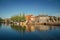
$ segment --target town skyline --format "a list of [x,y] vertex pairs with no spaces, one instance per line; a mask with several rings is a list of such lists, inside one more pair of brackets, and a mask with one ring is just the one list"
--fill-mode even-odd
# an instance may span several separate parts
[[27,15],[33,14],[31,15],[37,15],[42,14],[52,16],[60,16],[60,0],[0,0],[0,9],[1,13],[0,11],[0,17],[5,18],[10,18],[10,17],[15,15],[19,15],[21,11],[23,14],[23,12]]
[[48,16],[55,17],[59,17],[60,19],[60,16],[51,15],[45,14],[41,14],[43,13],[35,15],[30,13],[31,14],[21,13],[20,14],[16,14],[9,17],[0,17],[0,18],[5,19],[10,19],[11,17],[20,16],[24,16],[22,15],[27,16]]

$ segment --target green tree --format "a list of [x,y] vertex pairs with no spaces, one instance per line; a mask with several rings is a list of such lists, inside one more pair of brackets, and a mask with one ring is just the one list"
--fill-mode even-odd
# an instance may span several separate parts
[[25,18],[25,14],[23,13],[24,14],[20,13],[19,17],[18,15],[14,16],[11,17],[11,20],[15,22],[25,21],[26,19]]
[[26,21],[24,12],[21,19],[21,21]]
[[12,15],[11,20],[15,22],[19,22],[20,21],[20,17],[18,16],[13,16]]
[[3,20],[0,16],[0,22],[4,21]]

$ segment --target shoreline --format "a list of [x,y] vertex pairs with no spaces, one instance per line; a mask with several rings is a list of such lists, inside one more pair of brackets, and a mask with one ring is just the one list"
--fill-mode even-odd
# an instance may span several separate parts
[[[52,22],[40,23],[27,23],[23,22],[19,23],[7,23],[6,21],[6,24],[18,25],[44,25],[55,26],[60,26],[60,22]],[[1,22],[0,24],[2,24]],[[5,23],[4,22],[4,24],[5,24]]]

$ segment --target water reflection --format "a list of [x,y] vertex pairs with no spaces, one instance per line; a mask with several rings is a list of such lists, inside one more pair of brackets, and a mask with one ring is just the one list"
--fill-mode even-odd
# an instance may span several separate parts
[[1,29],[2,25],[0,22],[0,27]]
[[2,38],[6,38],[4,37],[9,38],[19,38],[20,40],[20,38],[24,39],[28,39],[27,38],[32,40],[33,39],[41,39],[45,40],[46,38],[46,40],[51,39],[58,39],[59,38],[60,40],[59,36],[60,38],[60,26],[54,26],[42,25],[19,25],[21,26],[16,25],[6,24],[1,24],[3,25],[0,24],[1,29],[0,30],[0,38],[2,35]]
[[11,25],[11,28],[17,30],[19,32],[34,32],[35,31],[35,27],[32,25],[27,25],[23,26]]
[[36,29],[40,31],[48,31],[50,29],[49,26],[45,25],[36,25]]
[[9,26],[9,24],[7,23],[3,24],[6,26]]
[[26,25],[26,31],[29,32],[34,32],[36,30],[34,25]]
[[25,32],[26,28],[26,26],[23,26],[11,25],[11,28],[18,31],[19,32]]
[[43,25],[29,25],[21,26],[11,25],[11,28],[17,30],[19,32],[35,32],[36,30],[40,31],[44,31],[55,30],[58,28],[60,29],[60,27],[56,26],[58,27],[53,26]]
[[55,26],[43,25],[37,25],[35,26],[37,30],[42,31],[48,31],[55,30],[59,28],[60,30],[60,27],[59,26]]

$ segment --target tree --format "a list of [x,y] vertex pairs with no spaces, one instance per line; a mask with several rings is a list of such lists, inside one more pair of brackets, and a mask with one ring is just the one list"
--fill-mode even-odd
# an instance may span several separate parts
[[58,17],[58,21],[60,21],[60,17]]
[[25,14],[23,13],[24,14],[20,13],[19,17],[18,15],[14,16],[11,17],[11,20],[15,22],[25,21],[26,19],[25,18]]
[[4,21],[3,20],[0,16],[0,22]]
[[24,12],[21,19],[22,21],[26,21]]
[[16,15],[18,16],[13,16],[12,15],[11,20],[15,22],[19,22],[20,20],[20,16]]

